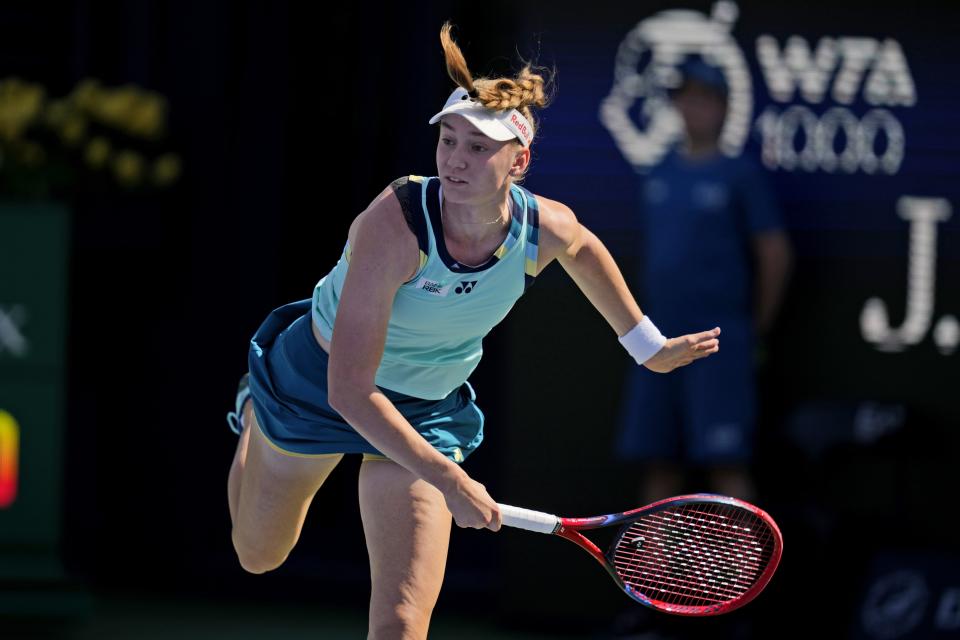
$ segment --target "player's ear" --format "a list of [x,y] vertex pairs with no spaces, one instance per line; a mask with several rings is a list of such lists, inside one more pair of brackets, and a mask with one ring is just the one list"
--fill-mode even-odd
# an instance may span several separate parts
[[510,176],[516,178],[522,176],[528,167],[530,159],[530,152],[529,147],[518,145],[520,147],[514,156],[513,163],[510,170]]

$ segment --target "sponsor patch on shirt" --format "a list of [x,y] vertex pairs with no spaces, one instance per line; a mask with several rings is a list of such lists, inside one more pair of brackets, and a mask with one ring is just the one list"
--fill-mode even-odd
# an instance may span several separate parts
[[433,281],[423,276],[417,283],[416,287],[430,293],[444,298],[449,293],[451,285]]

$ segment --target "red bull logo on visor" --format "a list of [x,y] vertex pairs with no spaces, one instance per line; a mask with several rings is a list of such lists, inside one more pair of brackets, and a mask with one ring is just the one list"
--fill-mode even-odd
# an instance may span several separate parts
[[531,142],[531,134],[526,122],[521,121],[516,112],[511,114],[511,122],[519,133],[520,133],[528,144]]

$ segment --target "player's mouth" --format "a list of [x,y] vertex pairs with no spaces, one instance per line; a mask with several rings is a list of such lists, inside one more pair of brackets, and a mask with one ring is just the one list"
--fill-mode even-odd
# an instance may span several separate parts
[[446,182],[449,184],[464,185],[468,183],[461,179],[450,176],[446,176]]

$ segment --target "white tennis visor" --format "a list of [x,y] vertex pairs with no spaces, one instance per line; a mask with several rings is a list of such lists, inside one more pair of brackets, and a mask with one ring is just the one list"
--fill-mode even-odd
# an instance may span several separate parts
[[459,86],[449,96],[442,110],[436,114],[429,120],[429,125],[440,121],[443,115],[456,114],[463,116],[483,133],[494,140],[501,141],[509,140],[515,137],[526,147],[532,142],[533,130],[528,120],[516,109],[497,111],[489,109],[470,97],[466,89]]

